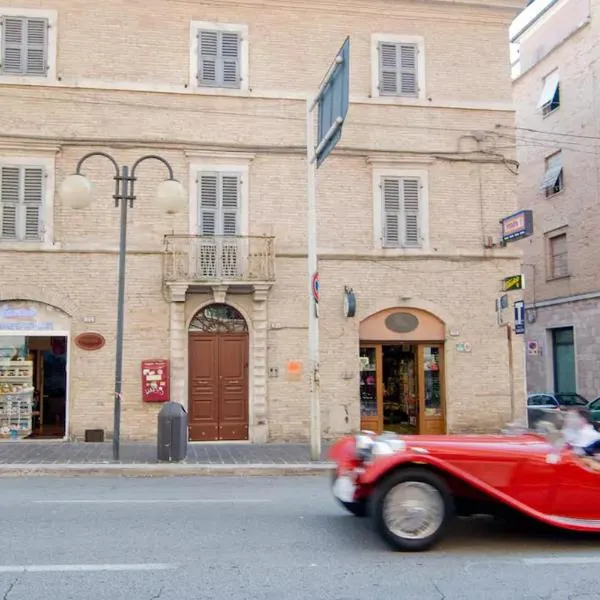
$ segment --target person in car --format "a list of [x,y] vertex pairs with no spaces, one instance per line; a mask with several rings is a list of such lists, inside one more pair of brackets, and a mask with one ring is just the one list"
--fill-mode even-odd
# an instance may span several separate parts
[[564,437],[566,442],[570,445],[577,454],[595,457],[600,453],[600,433],[595,428],[590,416],[584,408],[569,409],[566,416],[563,428]]

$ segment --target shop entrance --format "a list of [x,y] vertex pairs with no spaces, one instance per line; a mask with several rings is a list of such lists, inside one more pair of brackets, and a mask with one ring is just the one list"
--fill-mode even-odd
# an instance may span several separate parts
[[67,379],[67,336],[21,336],[7,335],[0,337],[0,438],[19,439],[44,438],[64,438],[66,433]]
[[[360,352],[360,394],[361,428],[377,432],[392,431],[402,434],[445,434],[444,341],[414,341],[405,339],[371,342],[361,341]],[[428,333],[428,337],[441,337],[444,331],[430,326],[440,323],[435,317],[417,311],[401,312],[391,310],[372,316],[361,324],[361,338],[363,332],[371,336],[379,332],[379,336],[407,338],[409,332],[399,332],[394,329],[421,328],[420,335]],[[429,332],[422,326],[423,322],[429,326]],[[380,329],[381,323],[386,327],[387,332]],[[379,322],[370,320],[376,318]]]
[[193,441],[248,440],[248,362],[249,340],[247,323],[241,314],[231,306],[223,304],[213,304],[204,308],[195,315],[190,325],[189,338],[189,387],[188,398],[190,439]]

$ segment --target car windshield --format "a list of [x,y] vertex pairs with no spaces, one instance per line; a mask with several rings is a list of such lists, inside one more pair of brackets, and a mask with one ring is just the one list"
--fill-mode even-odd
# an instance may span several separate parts
[[578,394],[557,394],[556,397],[559,403],[564,406],[585,406],[588,404],[587,400]]

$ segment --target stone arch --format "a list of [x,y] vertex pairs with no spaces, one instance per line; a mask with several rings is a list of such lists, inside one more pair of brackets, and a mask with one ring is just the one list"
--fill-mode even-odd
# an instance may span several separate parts
[[360,340],[381,341],[411,341],[415,340],[424,341],[436,341],[443,342],[446,336],[445,325],[444,321],[434,314],[425,310],[402,306],[383,309],[370,315],[361,321],[359,327]]
[[226,302],[216,302],[212,299],[195,306],[193,314],[187,319],[186,325],[186,329],[188,332],[193,331],[199,331],[201,330],[191,328],[192,323],[199,314],[211,306],[222,306],[229,307],[239,314],[243,318],[246,325],[245,333],[251,333],[252,329],[252,321],[251,317],[247,312],[245,308],[234,302],[230,302],[229,297]]
[[71,300],[50,286],[36,286],[20,285],[0,290],[0,302],[13,301],[18,301],[18,300],[35,302],[49,306],[60,311],[68,317],[72,318],[79,313],[77,305]]

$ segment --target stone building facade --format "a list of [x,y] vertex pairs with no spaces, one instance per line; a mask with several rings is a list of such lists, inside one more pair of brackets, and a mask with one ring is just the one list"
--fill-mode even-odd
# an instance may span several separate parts
[[[150,0],[144,4],[108,0],[95,8],[71,3],[22,0],[0,7],[4,53],[0,73],[0,165],[3,169],[0,308],[13,319],[0,324],[0,337],[10,335],[10,348],[21,343],[17,338],[59,335],[66,339],[63,435],[81,439],[87,430],[112,431],[119,211],[114,206],[114,168],[106,158],[92,157],[81,168],[95,187],[95,203],[80,211],[63,204],[56,189],[87,152],[107,152],[120,164],[132,165],[141,156],[157,154],[167,160],[189,193],[189,207],[180,214],[162,214],[154,203],[154,189],[168,174],[159,161],[144,161],[136,171],[136,201],[129,214],[122,435],[128,439],[154,439],[158,404],[143,401],[141,365],[144,360],[169,360],[169,397],[188,408],[192,439],[304,440],[309,431],[309,384],[307,362],[308,285],[306,235],[306,98],[314,92],[347,34],[351,41],[350,107],[341,142],[318,173],[318,240],[320,287],[321,422],[323,437],[333,437],[361,427],[361,385],[372,386],[371,400],[381,428],[386,425],[382,410],[419,432],[491,431],[524,410],[522,342],[517,336],[510,344],[493,311],[501,279],[519,271],[520,250],[498,245],[499,220],[516,209],[514,153],[497,134],[498,126],[514,128],[507,37],[508,27],[520,5],[516,0],[471,2],[371,0],[358,6],[332,2],[251,3]],[[33,315],[45,313],[45,305],[61,310],[61,324],[41,326]],[[79,334],[99,333],[106,343],[95,351],[79,347]],[[343,311],[348,289],[357,303],[354,316]],[[372,380],[364,377],[371,365],[377,370]],[[515,356],[513,373],[509,372],[509,352]],[[361,329],[378,338],[361,340]]]
[[519,49],[514,95],[517,112],[517,131],[509,136],[517,144],[520,166],[518,182],[520,207],[533,210],[534,235],[520,243],[524,253],[523,270],[526,278],[527,324],[527,384],[529,392],[577,392],[591,401],[600,395],[600,377],[597,366],[600,355],[600,283],[598,277],[600,254],[597,232],[600,222],[598,206],[599,173],[596,141],[600,135],[598,120],[597,59],[600,51],[597,43],[599,4],[585,0],[560,0],[552,3],[537,17],[520,16],[513,27],[513,38]]

